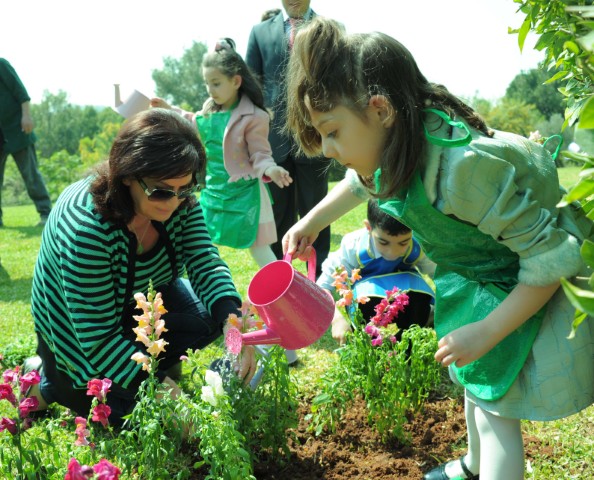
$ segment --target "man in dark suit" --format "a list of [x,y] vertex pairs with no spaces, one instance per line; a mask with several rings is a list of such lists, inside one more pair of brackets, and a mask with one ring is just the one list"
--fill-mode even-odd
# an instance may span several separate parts
[[[275,161],[289,171],[293,181],[292,185],[281,189],[270,183],[278,240],[272,247],[277,258],[282,259],[282,237],[298,218],[302,217],[328,193],[328,161],[322,157],[311,159],[297,153],[293,138],[282,131],[286,116],[285,83],[286,68],[295,31],[301,25],[316,15],[310,7],[310,0],[282,0],[283,10],[273,17],[254,26],[251,31],[247,47],[246,62],[262,81],[266,106],[273,111],[269,139]],[[329,253],[330,247],[330,227],[321,231],[313,245],[317,253],[317,274],[321,273],[321,265]]]

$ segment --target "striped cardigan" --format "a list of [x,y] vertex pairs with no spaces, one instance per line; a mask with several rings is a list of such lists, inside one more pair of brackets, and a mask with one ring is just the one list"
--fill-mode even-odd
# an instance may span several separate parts
[[[229,269],[212,243],[206,228],[200,206],[179,209],[163,224],[155,222],[155,226],[160,232],[160,239],[153,249],[140,257],[135,254],[136,239],[128,229],[105,220],[95,210],[93,200],[88,190],[91,177],[70,185],[60,196],[43,231],[41,246],[35,268],[32,292],[32,310],[36,332],[42,336],[55,355],[58,368],[72,379],[75,388],[84,388],[91,378],[108,378],[124,388],[136,388],[147,375],[130,357],[139,350],[138,343],[125,340],[122,325],[122,315],[126,306],[134,302],[133,294],[139,291],[146,292],[151,278],[156,290],[171,281],[175,269],[181,277],[185,272],[194,290],[207,309],[222,325],[226,317],[225,302],[240,305],[241,299],[234,286]],[[172,248],[168,251],[164,237],[168,237]]]

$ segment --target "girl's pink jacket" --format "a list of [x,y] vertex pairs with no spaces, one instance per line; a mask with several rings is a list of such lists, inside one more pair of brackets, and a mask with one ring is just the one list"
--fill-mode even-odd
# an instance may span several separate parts
[[[242,178],[246,179],[259,178],[266,182],[271,182],[270,178],[264,175],[267,168],[277,165],[272,157],[271,148],[268,139],[270,118],[267,112],[255,106],[248,96],[242,95],[239,103],[232,113],[224,133],[223,144],[224,165],[230,177],[229,182],[233,182]],[[202,115],[202,111],[194,113],[179,109],[174,107],[174,110],[192,122],[197,129],[196,116]],[[205,102],[203,109],[212,99]]]

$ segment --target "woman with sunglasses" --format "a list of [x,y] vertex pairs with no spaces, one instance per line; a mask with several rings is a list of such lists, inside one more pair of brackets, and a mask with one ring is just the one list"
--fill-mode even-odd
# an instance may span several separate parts
[[[117,424],[133,409],[137,388],[148,375],[131,357],[145,348],[131,329],[138,325],[132,316],[142,313],[135,309],[134,293],[146,293],[151,280],[156,291],[161,292],[167,313],[163,316],[167,330],[161,337],[168,343],[161,354],[157,375],[175,398],[181,391],[169,374],[187,350],[203,348],[219,337],[229,313],[240,314],[241,299],[235,288],[228,268],[211,242],[200,207],[194,195],[205,168],[205,151],[191,124],[175,113],[164,109],[152,109],[140,113],[124,124],[112,146],[108,161],[93,175],[71,185],[60,196],[44,230],[34,275],[32,294],[32,309],[38,341],[37,351],[41,361],[42,381],[28,394],[37,396],[42,408],[54,401],[86,417],[93,399],[86,394],[88,380],[109,378],[113,383],[106,401],[111,408],[110,423]],[[237,373],[249,381],[255,369],[253,350],[247,346]]]

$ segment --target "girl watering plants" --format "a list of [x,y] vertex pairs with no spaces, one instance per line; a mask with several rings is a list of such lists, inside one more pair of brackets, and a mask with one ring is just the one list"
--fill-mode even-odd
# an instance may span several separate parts
[[541,146],[515,134],[491,130],[475,111],[442,86],[427,81],[409,51],[398,41],[382,33],[347,35],[337,22],[319,17],[297,34],[288,72],[288,125],[306,155],[324,154],[349,168],[346,177],[318,205],[288,231],[283,240],[284,251],[305,257],[318,232],[369,196],[377,197],[381,208],[411,228],[428,257],[437,264],[435,326],[439,339],[435,360],[448,367],[453,381],[464,387],[468,443],[468,454],[426,472],[424,479],[470,478],[516,480],[524,477],[524,459],[520,419],[553,420],[576,413],[594,402],[594,340],[590,322],[582,322],[573,339],[568,339],[575,311],[559,287],[561,277],[572,278],[588,273],[579,253],[582,241],[592,235],[592,224],[577,205],[557,209],[562,194],[552,156]]

